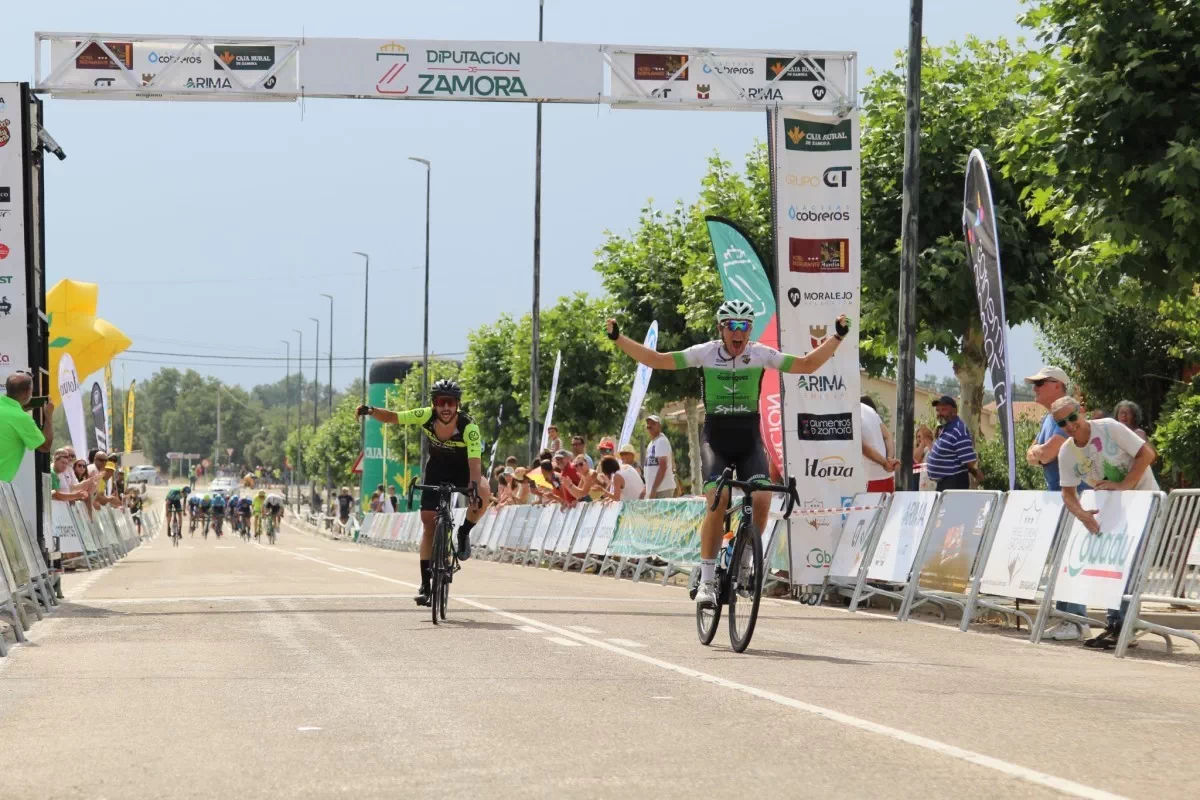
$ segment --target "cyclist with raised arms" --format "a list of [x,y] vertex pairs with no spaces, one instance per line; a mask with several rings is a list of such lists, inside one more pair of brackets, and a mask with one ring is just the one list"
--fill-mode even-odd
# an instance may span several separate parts
[[[482,438],[479,428],[469,416],[459,410],[461,390],[456,381],[443,379],[435,382],[431,388],[432,407],[396,412],[364,405],[357,409],[358,416],[369,416],[384,424],[418,424],[428,441],[429,455],[419,482],[426,485],[452,484],[471,487],[468,512],[458,531],[457,555],[460,560],[467,560],[471,553],[469,534],[485,508],[490,495],[489,483],[481,479]],[[415,602],[426,607],[430,601],[430,562],[432,557],[434,529],[439,498],[435,492],[423,492],[421,500],[421,518],[424,528],[420,549],[421,588]]]
[[[610,318],[606,324],[609,338],[631,358],[656,370],[674,370],[693,367],[702,369],[706,417],[701,437],[701,463],[708,508],[712,506],[716,484],[727,467],[733,467],[739,480],[747,481],[756,476],[767,478],[768,463],[760,432],[759,397],[763,372],[768,368],[791,374],[814,373],[831,357],[851,327],[846,316],[837,317],[834,334],[806,356],[794,356],[749,340],[755,315],[751,305],[739,299],[723,302],[716,313],[720,338],[677,352],[658,352],[620,334],[618,324]],[[725,492],[715,511],[708,509],[701,525],[701,578],[696,597],[697,603],[711,605],[717,603],[717,588],[714,576],[728,496]],[[764,491],[753,495],[753,522],[760,534],[766,525],[771,495]]]

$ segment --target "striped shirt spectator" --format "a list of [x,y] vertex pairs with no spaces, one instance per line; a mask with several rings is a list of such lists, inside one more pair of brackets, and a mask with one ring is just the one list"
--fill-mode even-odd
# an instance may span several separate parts
[[934,442],[926,460],[928,476],[937,483],[938,491],[953,489],[970,489],[968,474],[972,475],[982,484],[983,475],[977,464],[978,459],[970,433],[959,416],[956,401],[947,394],[932,402],[936,412],[943,425],[942,432]]

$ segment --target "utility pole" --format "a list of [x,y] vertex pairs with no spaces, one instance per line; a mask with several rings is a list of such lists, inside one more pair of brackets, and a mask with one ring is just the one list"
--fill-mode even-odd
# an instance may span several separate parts
[[[318,318],[308,318],[316,323],[316,335],[314,349],[314,399],[313,403],[314,417],[313,431],[315,437],[318,424],[319,390],[319,343],[320,339],[319,335],[320,323]],[[315,488],[315,476],[310,476],[310,507],[315,506],[316,489]]]
[[918,236],[922,38],[923,0],[910,0],[910,12],[906,78],[906,109],[902,187],[902,238],[899,321],[898,325],[899,359],[897,377],[897,418],[896,437],[898,441],[900,462],[897,489],[917,489],[912,469],[913,459],[917,266],[919,245]]
[[214,457],[214,465],[219,464],[221,449],[221,387],[218,381],[216,388],[217,397],[216,416],[216,443]]
[[[367,397],[367,353],[368,331],[367,323],[369,304],[369,267],[370,259],[369,254],[354,250],[354,254],[364,257],[365,261],[364,280],[364,301],[363,334],[362,379],[360,404],[366,405]],[[366,417],[360,419],[360,447],[365,459],[365,433]]]
[[[429,367],[430,256],[431,180],[431,162],[427,159],[409,156],[409,160],[425,165],[427,173],[426,186],[425,233],[425,253],[423,339],[423,377],[421,401],[422,408],[429,404],[429,388],[430,384]],[[425,463],[427,452],[427,444],[426,437],[421,438],[421,462]]]
[[[529,432],[529,459],[531,462],[538,451],[540,443],[540,431],[538,427],[539,405],[539,389],[538,372],[540,352],[540,282],[541,196],[542,130],[543,106],[540,100],[536,106],[535,179],[533,265],[533,292],[531,316],[532,335],[531,352],[530,409]],[[543,42],[544,22],[544,0],[539,0],[538,42]]]
[[[330,305],[329,319],[328,384],[328,419],[332,419],[333,409],[333,397],[332,380],[333,358],[332,354],[333,346],[332,328],[333,320],[333,301],[334,299],[332,295],[322,293],[320,296],[329,299]],[[327,464],[326,475],[327,503],[333,496],[332,491],[331,472],[330,464]]]
[[[290,341],[284,339],[279,341],[285,344],[286,349],[285,364],[285,441],[290,429]],[[284,465],[289,488],[292,481],[292,471],[286,463]],[[284,450],[284,457],[286,462],[286,444]],[[284,494],[291,494],[288,490]]]
[[303,394],[305,386],[303,378],[303,335],[300,329],[291,329],[299,335],[298,358],[299,386],[297,422],[297,462],[296,466],[299,470],[300,475],[297,484],[297,506],[299,503],[302,483],[304,476],[302,465],[303,453],[302,430]]

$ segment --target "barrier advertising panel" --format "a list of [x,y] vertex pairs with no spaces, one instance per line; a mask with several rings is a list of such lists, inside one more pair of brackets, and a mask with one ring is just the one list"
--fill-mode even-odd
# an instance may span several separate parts
[[867,575],[868,579],[896,583],[906,583],[915,555],[915,549],[920,541],[938,495],[931,492],[896,492],[880,537]]
[[856,577],[859,572],[868,542],[871,525],[876,513],[875,507],[882,503],[884,496],[880,493],[861,493],[854,498],[854,506],[869,509],[848,512],[845,516],[838,542],[829,571],[831,577],[849,579]]
[[996,596],[1030,600],[1035,600],[1047,558],[1050,552],[1063,510],[1062,496],[1057,492],[1015,491],[1009,493],[1007,503],[1001,515],[993,545],[980,582],[980,591]]
[[951,492],[944,494],[931,523],[924,549],[917,562],[919,572],[918,585],[923,588],[964,594],[968,587],[972,569],[997,498],[991,493]]
[[681,500],[670,499],[644,501],[625,504],[609,549],[626,556],[656,556],[667,561],[693,563],[699,563],[699,525],[705,510],[705,500]]
[[1155,508],[1158,493],[1149,491],[1097,491],[1087,490],[1080,497],[1084,509],[1097,509],[1101,533],[1092,535],[1076,518],[1072,521],[1055,588],[1054,600],[1079,603],[1096,608],[1118,608],[1140,543]]

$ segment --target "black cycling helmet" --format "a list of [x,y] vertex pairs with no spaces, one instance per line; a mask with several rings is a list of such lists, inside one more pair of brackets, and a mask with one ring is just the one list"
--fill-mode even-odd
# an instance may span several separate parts
[[461,389],[455,380],[447,379],[441,379],[433,383],[431,390],[431,398],[435,399],[440,396],[451,397],[461,401],[462,393]]

